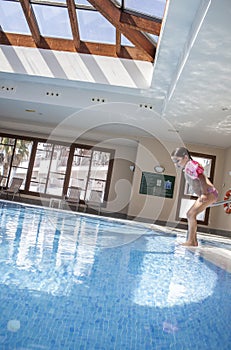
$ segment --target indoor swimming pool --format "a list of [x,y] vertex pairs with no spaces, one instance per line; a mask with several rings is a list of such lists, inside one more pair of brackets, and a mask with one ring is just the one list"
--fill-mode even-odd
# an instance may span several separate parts
[[[159,230],[140,223],[128,222],[66,211],[25,205],[0,200],[1,227],[0,232],[0,350],[170,350],[229,350],[231,342],[231,273],[202,258],[197,248],[190,250],[179,245],[179,238],[177,233]],[[229,243],[212,243],[221,249],[231,250]],[[199,244],[210,246],[205,240]]]

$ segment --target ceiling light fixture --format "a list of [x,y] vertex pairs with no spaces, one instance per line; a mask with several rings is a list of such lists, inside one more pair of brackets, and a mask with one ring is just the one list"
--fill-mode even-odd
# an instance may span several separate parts
[[25,109],[25,111],[31,113],[35,113],[37,111],[33,109]]
[[160,165],[156,165],[154,168],[155,172],[159,173],[163,173],[165,170],[165,168],[164,167]]
[[168,129],[168,132],[172,132],[179,133],[179,130],[173,129]]

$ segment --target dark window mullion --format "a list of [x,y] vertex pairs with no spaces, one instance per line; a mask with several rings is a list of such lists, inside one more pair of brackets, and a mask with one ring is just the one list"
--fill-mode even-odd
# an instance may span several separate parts
[[[89,166],[88,171],[87,179],[85,187],[84,200],[86,200],[86,197],[88,186],[89,181],[90,177],[91,170],[93,157],[94,151],[91,152],[91,153]],[[88,156],[87,158],[89,158]]]
[[51,171],[50,172],[52,161],[52,160],[54,152],[55,145],[53,144],[52,143],[52,148],[51,152],[49,149],[50,154],[51,153],[50,155],[49,166],[47,175],[45,184],[45,188],[44,193],[47,194],[47,191],[48,183],[50,179],[50,175]]
[[24,189],[28,194],[29,190],[32,174],[35,161],[35,158],[37,150],[38,145],[38,141],[34,140],[32,140],[33,142],[32,149],[28,166],[28,169],[26,178],[25,189]]
[[15,152],[17,142],[17,138],[15,138],[14,141],[14,145],[12,145],[13,149],[12,151],[11,160],[9,166],[9,170],[8,175],[7,182],[6,186],[9,187],[9,182],[11,175],[11,174],[13,167],[13,160]]

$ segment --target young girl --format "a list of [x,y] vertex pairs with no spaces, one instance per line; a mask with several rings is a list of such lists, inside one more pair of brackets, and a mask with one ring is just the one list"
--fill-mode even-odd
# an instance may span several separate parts
[[182,245],[189,246],[198,246],[197,235],[197,222],[196,218],[198,214],[206,209],[210,205],[216,201],[218,197],[218,192],[208,178],[204,175],[204,168],[197,162],[193,160],[188,150],[184,147],[180,147],[173,151],[171,155],[172,160],[176,167],[183,169],[184,174],[186,181],[189,185],[190,193],[193,194],[195,193],[198,197],[196,201],[188,211],[187,213],[188,227],[188,232],[187,241]]

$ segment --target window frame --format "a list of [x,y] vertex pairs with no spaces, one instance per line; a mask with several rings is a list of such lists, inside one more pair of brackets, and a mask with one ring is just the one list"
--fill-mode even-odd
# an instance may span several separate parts
[[[39,138],[29,137],[25,136],[0,133],[0,137],[14,139],[13,151],[6,182],[6,187],[8,187],[10,179],[10,175],[13,167],[13,158],[18,139],[33,142],[32,146],[29,162],[25,179],[24,189],[20,190],[21,194],[37,197],[49,198],[54,197],[61,198],[67,194],[69,186],[71,172],[71,168],[74,156],[75,149],[78,148],[89,150],[96,151],[110,153],[109,159],[109,163],[105,183],[105,187],[103,200],[104,204],[108,198],[111,180],[114,161],[115,150],[107,148],[99,147],[85,144],[81,144],[75,143],[71,144],[56,140],[50,140]],[[55,146],[61,146],[70,147],[69,153],[66,166],[66,171],[64,175],[63,187],[62,191],[62,195],[58,195],[45,193],[34,191],[29,190],[32,179],[33,170],[36,158],[36,154],[39,143],[44,143],[52,144],[54,149]],[[88,181],[91,179],[90,175],[91,167],[89,167],[86,188],[88,187]],[[49,181],[49,176],[46,180]],[[92,155],[91,160],[92,162]]]

